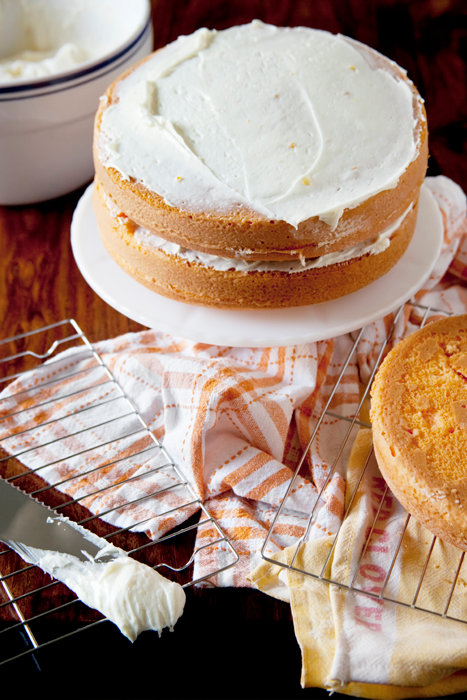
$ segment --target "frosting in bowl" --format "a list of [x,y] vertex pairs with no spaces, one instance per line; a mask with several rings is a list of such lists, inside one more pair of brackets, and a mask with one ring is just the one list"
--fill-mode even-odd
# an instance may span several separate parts
[[96,61],[120,48],[143,26],[148,17],[149,7],[147,0],[111,0],[74,0],[70,2],[63,0],[0,0],[0,86],[18,82],[31,81],[74,70],[78,66]]
[[99,154],[104,166],[118,169],[123,178],[133,178],[164,198],[165,202],[182,210],[219,213],[252,210],[269,219],[286,221],[296,228],[299,223],[317,215],[334,229],[345,208],[352,208],[381,191],[394,187],[418,152],[413,91],[400,69],[368,48],[342,36],[305,28],[279,28],[256,21],[220,32],[202,29],[187,37],[182,37],[153,55],[117,85],[113,103],[104,109],[100,127]]
[[72,43],[66,43],[56,50],[44,51],[32,51],[34,50],[23,51],[0,62],[0,83],[12,82],[18,80],[32,80],[45,77],[73,69],[88,60],[88,54],[80,47]]

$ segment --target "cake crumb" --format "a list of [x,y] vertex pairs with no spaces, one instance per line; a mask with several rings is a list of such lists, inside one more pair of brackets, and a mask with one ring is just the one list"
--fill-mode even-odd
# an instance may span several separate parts
[[459,426],[463,428],[467,428],[467,400],[460,400],[451,402],[451,406],[453,415],[455,421]]

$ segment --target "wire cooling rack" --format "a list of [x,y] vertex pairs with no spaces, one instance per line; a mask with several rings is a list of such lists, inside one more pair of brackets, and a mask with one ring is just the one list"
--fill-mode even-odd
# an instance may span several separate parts
[[[340,569],[347,572],[345,581],[334,578],[329,574],[331,558],[337,547],[339,535],[347,519],[351,516],[358,490],[362,487],[373,453],[369,454],[347,501],[348,505],[342,522],[333,539],[332,544],[320,560],[316,558],[311,562],[298,556],[300,548],[306,541],[323,501],[321,499],[326,488],[344,455],[349,453],[359,428],[371,428],[370,424],[361,418],[374,376],[384,356],[397,322],[405,307],[400,307],[383,343],[373,371],[354,416],[344,416],[331,409],[333,399],[340,386],[347,367],[356,354],[357,347],[365,329],[360,331],[355,341],[318,420],[288,489],[271,525],[261,551],[263,559],[289,570],[300,573],[315,579],[381,602],[386,601],[467,624],[467,615],[459,616],[459,607],[456,600],[456,614],[451,614],[451,605],[456,594],[456,586],[462,590],[467,586],[467,574],[463,570],[465,552],[446,544],[425,530],[423,553],[417,557],[417,572],[411,576],[410,596],[406,590],[399,592],[396,570],[401,561],[404,538],[409,537],[411,527],[417,526],[409,514],[400,507],[398,537],[390,544],[384,541],[384,549],[388,551],[383,574],[379,571],[371,579],[379,584],[371,586],[360,574],[365,555],[377,540],[378,530],[378,520],[388,498],[395,499],[387,485],[383,486],[379,498],[379,506],[374,508],[373,522],[366,529],[364,543],[359,555],[353,558],[349,547],[348,560]],[[335,446],[335,454],[327,477],[309,514],[304,534],[294,543],[295,550],[288,564],[270,558],[266,552],[280,514],[288,508],[288,498],[293,494],[295,482],[302,468],[307,454],[317,437],[320,426],[326,418],[344,422],[346,426],[344,440]],[[449,570],[440,573],[436,579],[438,593],[435,610],[431,597],[424,596],[424,584],[429,587],[433,585],[433,577],[430,571],[430,561],[436,547],[441,547],[444,553],[448,550]],[[449,312],[431,307],[411,304],[422,328],[433,315],[441,317],[451,316]]]
[[[162,469],[170,472],[171,485],[118,506],[119,512],[127,506],[160,496],[170,491],[177,494],[177,506],[158,512],[158,516],[169,516],[173,512],[185,509],[188,517],[185,522],[156,541],[151,541],[143,534],[131,531],[145,520],[121,529],[108,525],[81,505],[84,496],[71,499],[53,488],[72,478],[50,485],[40,478],[40,472],[51,463],[28,469],[18,460],[28,449],[12,457],[4,447],[6,438],[0,439],[0,473],[1,477],[42,501],[60,515],[65,515],[98,534],[185,587],[199,583],[235,565],[239,558],[231,542],[207,511],[184,475],[149,428],[122,387],[74,320],[66,320],[28,333],[24,333],[0,342],[0,391],[17,379],[24,379],[30,370],[46,371],[51,379],[40,379],[38,389],[63,381],[63,374],[54,378],[54,366],[64,362],[56,354],[73,347],[73,353],[79,353],[79,359],[87,359],[86,368],[66,375],[68,381],[66,393],[46,401],[30,399],[26,411],[38,411],[33,428],[25,428],[21,433],[22,437],[45,426],[49,429],[61,419],[58,415],[41,424],[37,422],[37,415],[43,410],[53,414],[55,402],[79,398],[82,407],[67,416],[87,413],[85,429],[79,431],[80,442],[86,433],[98,438],[92,447],[67,455],[66,459],[83,459],[101,449],[108,450],[114,442],[133,436],[137,445],[145,444],[144,448],[135,447],[126,458],[147,460],[156,455],[156,467],[123,481],[121,485]],[[37,666],[35,651],[70,635],[56,634],[54,621],[64,619],[81,625],[73,634],[106,621],[100,614],[85,607],[72,592],[36,567],[27,565],[5,545],[0,544],[0,665],[30,654]],[[196,533],[201,526],[213,529],[217,534],[209,543],[195,547]],[[110,406],[120,405],[117,415],[102,421],[102,411],[97,411],[98,422],[88,420],[94,409],[104,406],[110,417]],[[15,410],[4,409],[9,397],[0,397],[0,422],[11,417]],[[203,576],[193,579],[193,566],[198,556],[203,556]],[[99,440],[99,431],[103,426],[112,431],[112,442]],[[97,472],[115,464],[115,460],[101,465],[91,471]],[[99,494],[111,487],[107,486],[94,492]],[[96,387],[100,387],[100,396],[95,399]],[[73,382],[79,380],[79,389],[73,388]],[[24,390],[14,393],[15,399],[22,394]],[[87,383],[86,377],[92,374],[92,382]],[[59,437],[51,442],[56,443],[65,438]],[[46,449],[49,443],[34,450]],[[19,410],[15,418],[21,418]]]

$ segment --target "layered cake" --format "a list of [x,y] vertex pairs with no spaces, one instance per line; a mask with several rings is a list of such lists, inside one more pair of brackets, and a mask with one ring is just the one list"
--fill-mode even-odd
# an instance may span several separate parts
[[411,335],[395,346],[385,359],[375,378],[371,394],[371,416],[375,454],[381,471],[394,494],[409,512],[434,534],[467,552],[467,315],[456,316],[432,323]]
[[387,272],[403,256],[415,228],[419,192],[427,165],[427,128],[422,100],[402,69],[366,46],[347,38],[308,28],[279,28],[258,22],[218,32],[202,29],[171,44],[146,59],[111,85],[101,102],[96,119],[94,146],[96,177],[94,203],[100,234],[110,255],[132,277],[160,294],[185,302],[224,308],[272,308],[305,305],[331,300],[360,289]]

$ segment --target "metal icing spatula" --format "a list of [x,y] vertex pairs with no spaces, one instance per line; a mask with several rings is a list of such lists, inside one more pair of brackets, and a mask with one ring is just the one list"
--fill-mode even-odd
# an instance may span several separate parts
[[58,516],[50,509],[2,479],[0,479],[0,540],[29,562],[38,564],[39,554],[34,552],[34,549],[45,550],[73,555],[82,561],[89,561],[90,556],[95,557],[107,542],[80,526],[63,517]]

